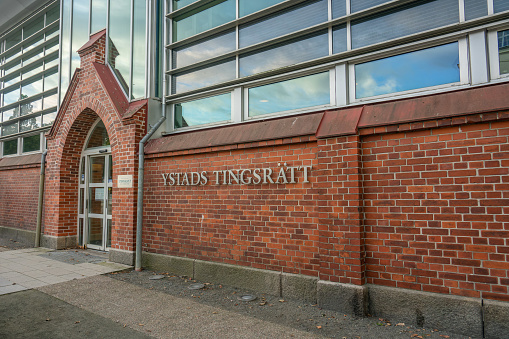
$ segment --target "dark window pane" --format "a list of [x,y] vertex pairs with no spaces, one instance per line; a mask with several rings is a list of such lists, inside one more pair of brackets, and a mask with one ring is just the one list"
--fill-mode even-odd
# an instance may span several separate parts
[[252,117],[260,115],[297,109],[330,104],[330,95],[329,72],[322,73],[311,75],[253,88],[249,88],[249,116]]
[[42,29],[44,26],[44,18],[45,17],[41,16],[40,17],[32,19],[27,23],[23,26],[23,39],[25,39],[30,36]]
[[40,134],[36,134],[28,137],[24,137],[23,140],[23,152],[30,152],[39,151],[40,149]]
[[500,74],[509,74],[509,30],[504,30],[506,31],[502,31],[498,32],[498,37],[499,57],[499,62]]
[[279,46],[256,51],[256,52],[242,56],[240,59],[240,75],[241,77],[279,68],[318,58],[323,57],[328,55],[328,35],[326,31],[301,38],[297,41],[296,39]]
[[332,12],[333,18],[336,18],[341,17],[346,15],[346,1],[344,0],[332,0]]
[[10,33],[7,37],[5,41],[5,50],[7,50],[9,49],[20,42],[21,42],[22,38],[22,32],[20,28],[19,28],[14,31]]
[[14,139],[12,140],[4,141],[3,144],[3,155],[10,155],[17,154],[18,139]]
[[265,41],[280,36],[305,28],[324,22],[328,20],[328,5],[326,0],[321,0],[317,1],[311,1],[306,3],[267,17],[262,20],[239,27],[239,44],[241,48]]
[[333,52],[334,54],[346,51],[347,49],[347,32],[346,25],[341,25],[333,27]]
[[172,94],[184,92],[208,86],[230,80],[235,79],[236,75],[236,71],[235,70],[236,64],[235,60],[231,60],[212,66],[176,75],[173,78]]
[[110,23],[109,32],[110,36],[109,53],[109,61],[125,91],[129,93],[129,80],[131,60],[130,53],[130,44],[131,0],[116,0],[110,2]]
[[23,44],[22,48],[23,52],[24,53],[25,53],[38,46],[44,41],[44,35],[42,34],[40,34],[35,37],[36,38],[31,38],[29,42]]
[[198,1],[196,0],[173,0],[173,10],[176,10],[184,7],[192,3]]
[[509,1],[505,0],[493,0],[494,4],[494,12],[497,13],[504,11],[509,10]]
[[445,84],[451,83],[460,82],[458,42],[403,54],[355,65],[356,93],[356,98],[362,98],[409,90]]
[[176,49],[173,52],[173,68],[182,67],[214,57],[235,50],[236,46],[236,37],[235,30],[227,33],[200,41],[191,45],[187,45]]
[[255,0],[257,1],[249,0],[239,0],[239,16],[242,17],[253,13],[268,7],[272,6],[281,2],[285,0]]
[[107,0],[91,0],[92,7],[91,16],[91,32],[92,34],[106,28],[107,10]]
[[58,18],[59,20],[60,12],[60,8],[58,4],[57,5],[53,5],[46,13],[46,25],[48,25],[57,20]]
[[235,20],[236,16],[236,5],[235,0],[227,0],[225,1],[216,1],[201,7],[196,10],[177,18],[173,22],[173,41],[178,41],[213,28],[221,25],[230,21]]
[[39,116],[35,116],[37,117],[32,117],[24,120],[20,120],[20,132],[23,132],[35,129],[41,127],[41,117]]
[[385,3],[391,1],[389,0],[352,0],[351,3],[351,13],[353,13],[369,8]]
[[465,20],[469,20],[488,15],[487,1],[485,0],[464,0],[465,6]]
[[57,24],[56,26],[52,28],[47,30],[45,34],[46,38],[46,40],[49,40],[55,36],[57,36],[59,32],[59,28]]
[[108,146],[110,145],[110,141],[109,138],[108,133],[104,124],[103,121],[99,121],[95,127],[89,138],[88,143],[86,149],[90,148]]
[[175,119],[174,124],[175,128],[179,128],[225,121],[229,121],[231,118],[231,93],[211,97],[192,101],[175,105]]
[[426,1],[418,5],[411,4],[387,11],[358,20],[352,22],[352,47],[357,48],[393,39],[447,25],[459,22],[458,0],[436,0],[434,1]]
[[22,77],[23,79],[27,79],[30,77],[43,71],[43,61],[39,61],[34,63],[22,73]]

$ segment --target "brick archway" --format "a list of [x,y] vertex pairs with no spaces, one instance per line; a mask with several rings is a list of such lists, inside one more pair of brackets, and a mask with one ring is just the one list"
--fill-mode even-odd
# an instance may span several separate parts
[[[113,179],[112,252],[121,253],[119,261],[130,263],[135,244],[136,224],[137,146],[146,131],[147,100],[128,103],[111,71],[104,63],[104,50],[105,31],[93,35],[90,41],[78,51],[81,58],[81,68],[76,70],[51,131],[47,135],[48,147],[45,201],[44,232],[43,245],[52,248],[74,247],[77,243],[78,183],[80,157],[88,134],[95,121],[100,118],[104,124],[109,135],[113,162]],[[117,188],[116,179],[119,175],[131,175],[134,183],[132,188]]]

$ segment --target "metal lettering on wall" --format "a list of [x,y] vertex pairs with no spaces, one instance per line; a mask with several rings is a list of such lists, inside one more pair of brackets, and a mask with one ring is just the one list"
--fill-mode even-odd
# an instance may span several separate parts
[[296,173],[303,173],[300,183],[309,183],[309,179],[311,166],[287,166],[287,162],[283,164],[278,164],[279,168],[275,170],[268,168],[242,169],[225,170],[217,171],[212,171],[210,176],[208,171],[196,172],[164,173],[162,175],[165,186],[194,186],[211,184],[220,185],[229,185],[240,184],[244,185],[257,184],[290,184],[299,183],[299,178]]

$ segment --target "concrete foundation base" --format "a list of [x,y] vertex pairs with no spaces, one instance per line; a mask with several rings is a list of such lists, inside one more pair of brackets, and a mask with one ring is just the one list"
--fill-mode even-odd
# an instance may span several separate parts
[[186,276],[205,282],[219,283],[274,295],[288,299],[298,299],[307,301],[325,309],[330,309],[346,314],[361,316],[370,315],[387,319],[393,322],[402,322],[417,326],[449,331],[477,338],[494,338],[506,338],[509,331],[509,303],[455,296],[373,285],[360,286],[322,281],[314,277],[283,273],[225,264],[143,252],[143,266],[158,271],[164,271]]
[[58,237],[45,235],[41,235],[41,247],[42,247],[59,250],[61,249],[72,248],[76,248],[77,246],[77,236]]
[[31,231],[5,227],[0,226],[0,237],[6,239],[10,239],[28,246],[35,246],[35,231]]
[[135,261],[135,252],[133,251],[129,251],[111,248],[110,247],[109,254],[109,261],[120,263],[126,265],[133,266]]

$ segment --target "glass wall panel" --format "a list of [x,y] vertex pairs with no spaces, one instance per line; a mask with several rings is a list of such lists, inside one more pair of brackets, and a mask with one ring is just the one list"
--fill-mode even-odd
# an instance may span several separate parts
[[22,86],[21,90],[21,94],[20,98],[22,99],[38,94],[43,91],[43,82],[42,77],[37,77],[29,83],[26,84]]
[[44,104],[43,108],[46,109],[57,106],[58,102],[58,94],[56,93],[52,95],[48,95],[44,97]]
[[102,120],[98,122],[90,136],[86,147],[87,149],[92,148],[98,147],[109,146],[110,144],[109,136],[108,135],[107,130]]
[[483,0],[484,1],[476,0],[464,0],[465,10],[465,20],[469,20],[488,15],[487,1]]
[[174,124],[175,128],[187,127],[218,122],[227,121],[231,120],[231,93],[228,93],[212,97],[196,100],[175,105],[175,115]]
[[40,149],[40,134],[36,134],[31,136],[23,138],[23,145],[22,150],[24,153],[29,152],[39,151]]
[[5,40],[5,49],[6,51],[17,44],[22,41],[22,32],[21,28],[19,28],[15,30],[8,35]]
[[110,64],[114,69],[119,81],[126,92],[129,92],[129,88],[128,84],[130,75],[130,65],[131,59],[130,46],[131,48],[130,40],[131,4],[131,0],[117,0],[110,2],[109,35],[110,40],[108,57]]
[[316,74],[262,86],[249,89],[249,105],[248,113],[250,117],[272,113],[322,105],[330,104],[330,93],[329,72],[324,72]]
[[197,1],[199,0],[173,0],[173,10],[176,10],[184,7],[188,5]]
[[3,144],[3,154],[4,156],[8,155],[12,155],[17,154],[18,142],[18,140],[16,139],[11,139],[13,140],[4,141]]
[[205,39],[193,44],[184,46],[173,50],[173,68],[182,67],[221,55],[236,49],[236,35],[234,30],[221,35]]
[[46,45],[45,50],[45,55],[48,55],[56,51],[58,51],[59,47],[58,42],[58,40],[50,44]]
[[33,75],[34,75],[43,71],[43,62],[41,61],[34,63],[27,69],[22,73],[22,77],[23,79],[27,79]]
[[38,99],[33,101],[25,103],[24,103],[20,105],[21,115],[32,114],[30,113],[36,112],[42,110],[42,99]]
[[500,74],[509,74],[509,30],[504,30],[506,31],[499,31],[498,34],[499,61],[499,68]]
[[146,86],[145,79],[146,51],[146,0],[134,0],[133,36],[132,84],[132,98],[140,98],[145,97]]
[[20,120],[20,132],[23,132],[35,129],[41,127],[41,117],[39,116],[34,116],[36,117],[27,118],[29,119]]
[[9,51],[5,56],[5,61],[6,63],[16,58],[21,55],[21,48],[22,47],[18,46]]
[[236,75],[236,71],[235,70],[236,64],[235,60],[230,60],[213,66],[175,75],[173,78],[172,94],[189,91],[195,89],[204,87],[230,80],[235,79]]
[[20,94],[19,87],[17,87],[12,89],[7,92],[4,92],[3,97],[3,104],[4,106],[17,102],[20,98]]
[[285,0],[255,0],[257,1],[249,0],[239,0],[239,16],[242,17],[253,13],[268,7],[272,6],[281,2]]
[[393,9],[361,19],[353,21],[351,29],[352,35],[352,47],[357,48],[393,39],[447,25],[459,22],[458,0],[436,0],[434,1],[426,1],[417,5],[410,4]]
[[[18,133],[18,123],[16,122],[11,124],[6,124],[2,126],[2,136],[6,136]],[[16,142],[17,144],[17,139]],[[5,153],[4,154],[5,156]]]
[[385,3],[391,1],[389,0],[352,0],[351,3],[351,13],[353,13],[369,8]]
[[21,68],[21,64],[18,60],[18,62],[11,63],[11,64],[6,66],[5,69],[5,74],[3,75],[7,75],[11,73],[16,71]]
[[44,41],[44,35],[42,34],[40,34],[35,37],[36,38],[31,38],[28,42],[23,44],[22,49],[23,49],[23,53],[25,53],[30,50],[37,47],[38,46]]
[[35,51],[23,57],[23,66],[26,66],[31,63],[35,61],[40,60],[43,56],[44,55],[43,48],[40,48]]
[[13,74],[7,78],[4,79],[4,87],[7,87],[12,85],[20,81],[21,80],[20,73],[17,73]]
[[235,0],[219,0],[201,7],[196,10],[174,19],[173,24],[173,42],[178,41],[221,25],[230,21],[235,20],[236,16],[236,4]]
[[92,9],[91,12],[91,28],[90,30],[92,34],[106,28],[107,20],[107,10],[108,0],[91,0]]
[[57,112],[55,111],[56,112],[52,112],[44,114],[43,116],[42,127],[51,126],[56,118]]
[[58,60],[59,62],[58,55],[57,53],[54,57],[54,58],[49,59],[45,61],[45,70],[47,70],[58,65]]
[[19,116],[19,110],[16,106],[16,108],[12,108],[4,110],[3,113],[3,122],[7,122],[8,121]]
[[346,51],[347,49],[347,32],[346,25],[341,25],[333,27],[333,52],[334,54]]
[[58,35],[59,31],[59,28],[57,24],[56,26],[52,28],[47,30],[45,34],[46,40],[49,40],[54,37]]
[[509,10],[509,1],[505,0],[493,0],[494,8],[494,12],[497,13],[504,11]]
[[23,39],[25,39],[44,28],[44,16],[40,16],[40,17],[32,19],[26,24],[23,27]]
[[70,14],[71,0],[60,0],[63,1],[62,29],[61,38],[62,43],[61,44],[62,47],[61,52],[61,89],[60,100],[62,100],[69,84],[70,78],[70,63],[71,51],[70,28]]
[[247,24],[239,27],[239,47],[241,48],[255,44],[311,26],[324,22],[328,20],[328,4],[327,0],[320,0],[318,1],[311,1],[276,14],[267,17],[262,20]]
[[293,40],[277,47],[267,48],[248,54],[241,56],[239,61],[241,77],[279,68],[322,57],[327,56],[329,52],[328,43],[328,35],[326,30],[315,34],[298,39]]
[[56,6],[52,6],[46,13],[46,25],[49,25],[55,21],[59,19],[60,13],[60,8],[57,4]]
[[50,89],[55,88],[58,86],[58,73],[56,72],[52,72],[54,73],[47,74],[45,75],[44,80],[44,89],[45,91]]
[[445,84],[451,83],[460,82],[458,42],[421,50],[377,60],[355,65],[355,84],[356,98],[362,98],[409,90]]
[[346,15],[346,1],[344,0],[332,0],[332,12],[333,18],[338,18]]
[[73,13],[72,13],[74,20],[72,20],[72,54],[71,71],[80,66],[80,58],[77,52],[89,39],[89,26],[88,28],[89,7],[90,5],[89,0],[73,0]]

